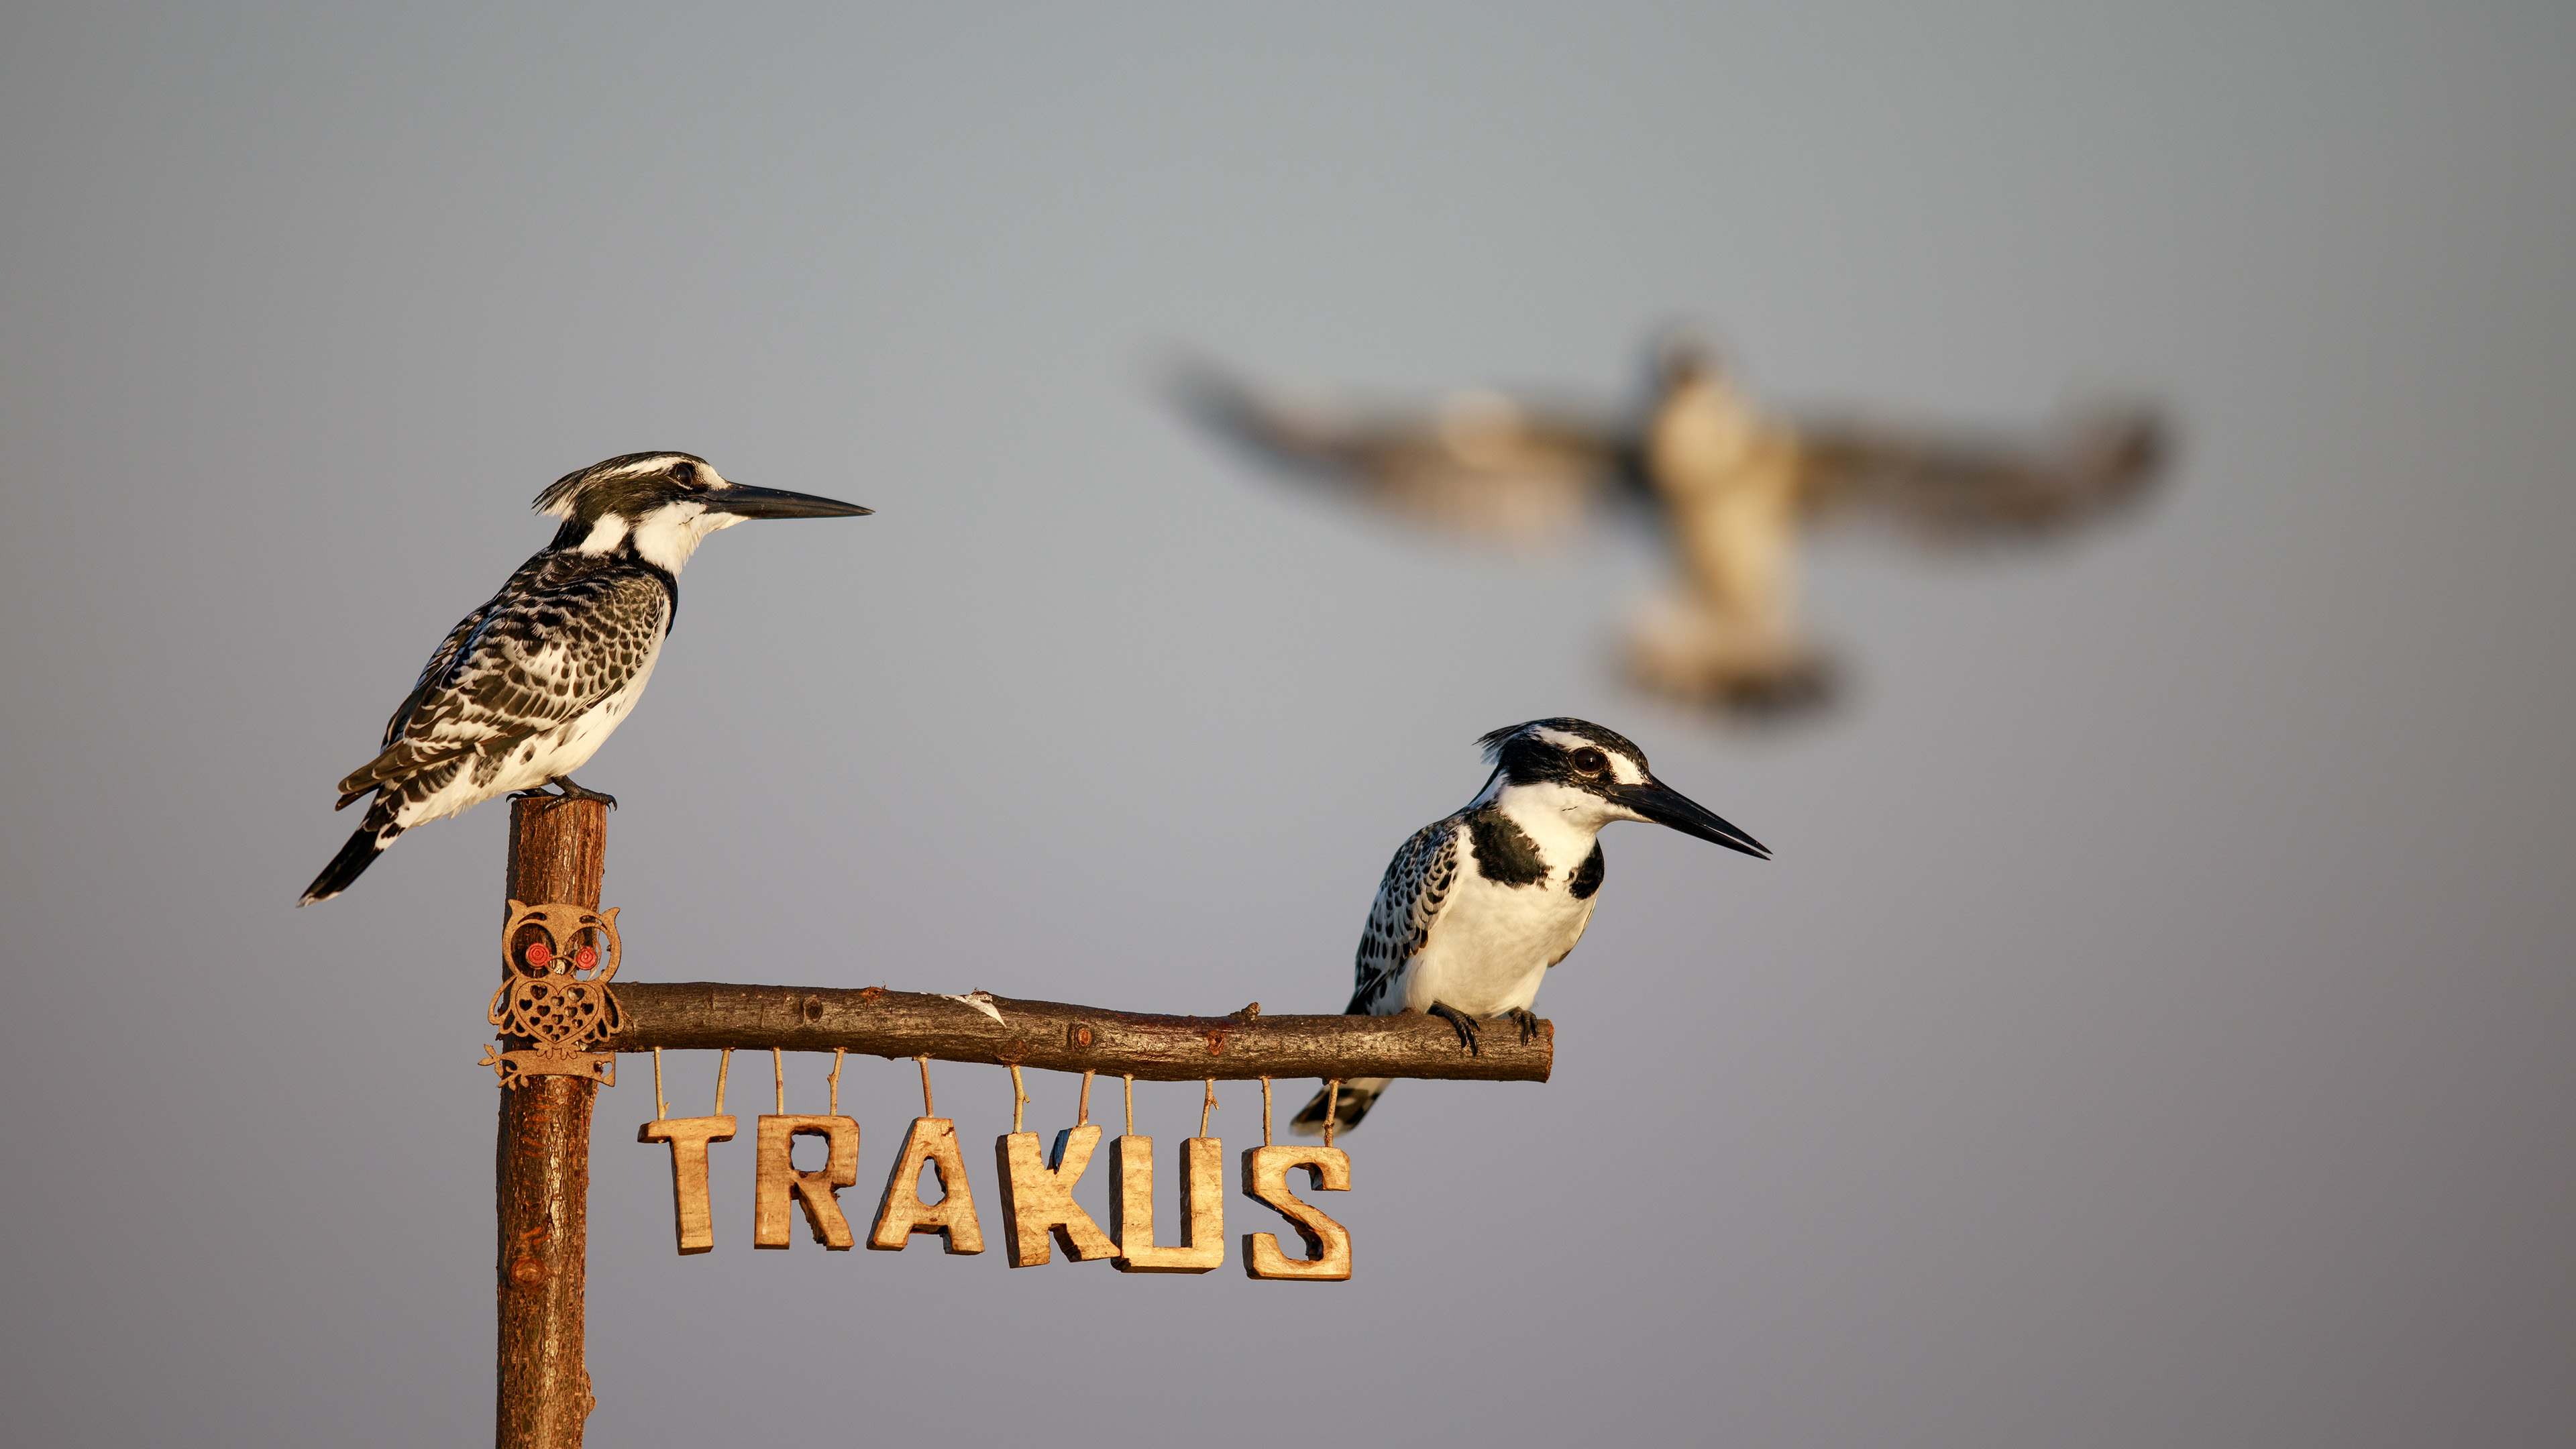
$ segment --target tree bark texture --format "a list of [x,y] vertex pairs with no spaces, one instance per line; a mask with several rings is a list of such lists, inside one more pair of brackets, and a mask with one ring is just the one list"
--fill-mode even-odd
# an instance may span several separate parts
[[1473,1053],[1441,1019],[1414,1014],[1392,1016],[1290,1015],[1245,1018],[1153,1015],[977,994],[973,999],[888,990],[689,983],[620,982],[615,987],[625,1025],[607,1044],[619,1052],[717,1048],[855,1052],[894,1059],[913,1057],[1165,1080],[1388,1077],[1544,1082],[1552,1068],[1552,1022],[1524,1046],[1517,1025],[1505,1019],[1484,1023]]
[[[584,1359],[588,1153],[596,1085],[588,1080],[550,1074],[501,1092],[496,1163],[498,1306],[496,1442],[503,1449],[579,1449],[593,1397]],[[506,895],[523,903],[569,903],[599,909],[604,866],[606,807],[593,800],[513,800]],[[532,1045],[512,1039],[504,1049]]]

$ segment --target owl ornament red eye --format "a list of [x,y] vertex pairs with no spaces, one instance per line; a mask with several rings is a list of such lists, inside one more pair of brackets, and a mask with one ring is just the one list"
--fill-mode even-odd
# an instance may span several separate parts
[[525,955],[531,966],[541,971],[548,969],[552,961],[552,951],[546,942],[541,940],[532,943],[526,948]]

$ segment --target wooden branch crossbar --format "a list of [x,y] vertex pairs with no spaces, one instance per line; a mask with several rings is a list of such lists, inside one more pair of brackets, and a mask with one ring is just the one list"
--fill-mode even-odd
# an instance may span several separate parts
[[1508,1019],[1485,1023],[1472,1054],[1445,1020],[1412,1013],[1394,1016],[1303,1015],[1198,1017],[1143,1014],[977,993],[967,998],[890,990],[693,983],[621,982],[614,988],[625,1024],[604,1046],[619,1052],[683,1049],[846,1051],[895,1059],[925,1056],[941,1060],[1178,1081],[1272,1077],[1352,1080],[1371,1077],[1545,1082],[1552,1068],[1553,1026],[1545,1021],[1527,1045]]

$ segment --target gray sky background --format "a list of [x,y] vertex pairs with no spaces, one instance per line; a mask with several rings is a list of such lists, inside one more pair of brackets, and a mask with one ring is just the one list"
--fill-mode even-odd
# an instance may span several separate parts
[[[1637,737],[1665,776],[1777,848],[1768,866],[1641,825],[1612,830],[1604,909],[1539,1003],[1561,1030],[1550,1086],[1400,1085],[1354,1138],[1356,1279],[1325,1289],[939,1255],[749,1251],[747,1142],[717,1149],[718,1251],[677,1260],[643,1071],[602,1099],[592,1211],[592,1443],[1037,1436],[1068,1443],[1710,1442],[1767,1446],[2555,1446],[2576,1433],[2576,985],[2570,955],[2576,407],[2576,12],[2562,6],[1589,6],[284,9],[14,5],[0,15],[0,421],[10,473],[0,542],[9,1191],[0,1195],[0,1389],[17,1443],[460,1444],[489,1433],[492,1079],[477,1067],[501,878],[500,806],[410,835],[343,901],[290,909],[352,823],[328,805],[438,637],[548,534],[524,506],[556,474],[628,449],[685,447],[742,480],[854,498],[878,518],[736,529],[704,550],[648,703],[584,775],[617,794],[608,879],[638,977],[973,989],[1157,1010],[1337,1010],[1372,887],[1395,845],[1477,787],[1473,735],[1538,714],[1580,713]],[[1275,486],[1180,425],[1153,388],[1162,348],[1197,343],[1279,377],[1407,391],[1477,380],[1620,393],[1653,327],[1705,322],[1765,396],[2013,422],[2084,390],[2139,389],[2176,410],[2184,464],[2146,515],[2064,551],[1963,565],[1854,540],[1817,554],[1812,613],[1860,670],[1854,709],[1809,732],[1733,735],[1626,693],[1598,652],[1655,558],[1612,533],[1543,566],[1431,542]],[[853,1065],[867,1204],[916,1099],[908,1063]],[[971,1138],[1007,1130],[1007,1077],[946,1067],[938,1100]],[[1196,1088],[1140,1089],[1140,1131],[1185,1135]],[[1070,1122],[1071,1079],[1037,1077],[1037,1123]],[[1215,1130],[1252,1141],[1255,1096],[1230,1088]],[[704,1098],[713,1058],[674,1058],[674,1097]]]

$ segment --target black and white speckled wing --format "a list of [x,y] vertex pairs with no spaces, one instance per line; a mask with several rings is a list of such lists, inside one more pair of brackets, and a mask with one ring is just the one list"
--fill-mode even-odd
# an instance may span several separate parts
[[1355,990],[1345,1014],[1381,1014],[1397,1008],[1386,1004],[1406,962],[1422,949],[1457,880],[1459,865],[1458,839],[1464,815],[1454,815],[1418,830],[1395,854],[1381,882],[1356,959]]
[[415,690],[389,722],[384,750],[377,758],[339,783],[344,804],[379,786],[394,785],[471,755],[497,764],[516,741],[575,719],[632,682],[649,664],[669,621],[674,600],[665,579],[651,570],[629,566],[589,566],[559,557],[531,562],[493,599],[461,621],[431,660]]
[[446,684],[461,652],[490,616],[508,601],[529,591],[550,560],[542,553],[521,566],[494,596],[459,622],[425,664],[411,692],[389,718],[380,740],[380,750],[391,748],[403,735],[406,724],[425,699]]

